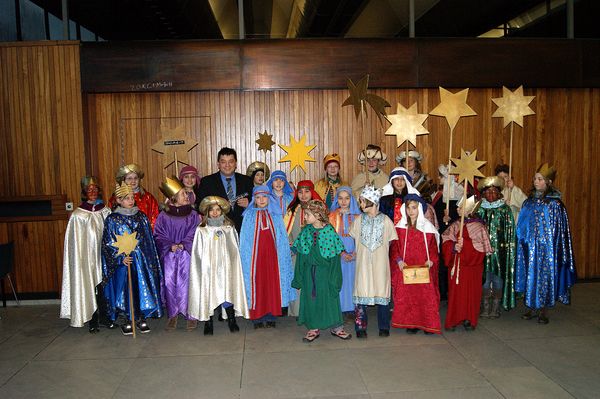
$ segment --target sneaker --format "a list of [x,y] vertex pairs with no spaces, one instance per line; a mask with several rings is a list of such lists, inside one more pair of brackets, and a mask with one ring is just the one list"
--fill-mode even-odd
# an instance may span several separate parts
[[136,324],[141,333],[147,333],[151,331],[146,321],[144,320],[142,320]]
[[121,326],[122,333],[127,336],[129,335],[133,335],[133,329],[131,324],[125,324]]

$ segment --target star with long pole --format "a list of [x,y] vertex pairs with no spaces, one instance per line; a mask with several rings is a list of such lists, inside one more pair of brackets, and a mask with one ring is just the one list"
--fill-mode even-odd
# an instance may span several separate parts
[[512,122],[514,122],[523,128],[523,117],[526,116],[535,114],[535,112],[528,106],[535,97],[536,96],[524,96],[523,86],[518,87],[514,92],[503,86],[503,97],[497,98],[492,98],[493,103],[499,107],[498,108],[491,117],[503,117],[503,127],[507,126]]
[[466,181],[472,185],[474,185],[474,177],[485,177],[479,170],[479,168],[487,163],[486,161],[477,161],[477,149],[470,153],[461,148],[461,157],[451,159],[455,166],[452,167],[449,173],[452,174],[458,175],[458,182],[460,183]]
[[309,155],[309,152],[313,150],[317,145],[306,145],[306,135],[303,135],[299,141],[296,141],[294,137],[290,135],[290,145],[286,146],[287,145],[278,144],[280,148],[288,154],[278,161],[279,163],[290,162],[290,173],[298,166],[306,173],[305,162],[316,162],[316,160]]
[[469,89],[464,89],[456,93],[453,93],[439,86],[439,91],[441,100],[440,104],[436,106],[433,110],[428,113],[431,115],[445,117],[450,127],[450,130],[453,131],[460,118],[464,116],[473,116],[478,114],[466,103]]
[[260,139],[255,140],[255,143],[257,143],[259,147],[258,148],[259,151],[263,150],[266,154],[267,151],[272,151],[272,146],[276,144],[272,139],[273,135],[272,134],[268,134],[266,130],[262,133],[258,132],[259,138]]
[[397,105],[397,113],[389,115],[385,118],[392,124],[385,133],[385,135],[396,135],[397,143],[398,148],[407,140],[416,147],[416,135],[422,135],[429,134],[429,131],[422,125],[427,118],[429,114],[419,114],[417,111],[417,103],[414,103],[408,110],[399,103]]
[[356,85],[351,79],[347,79],[347,86],[350,93],[350,96],[343,102],[342,107],[352,105],[355,113],[356,119],[359,119],[362,113],[366,118],[366,106],[367,102],[371,106],[381,123],[383,123],[382,119],[386,114],[385,107],[391,107],[391,105],[383,98],[374,94],[367,93],[369,79],[369,75],[367,73]]

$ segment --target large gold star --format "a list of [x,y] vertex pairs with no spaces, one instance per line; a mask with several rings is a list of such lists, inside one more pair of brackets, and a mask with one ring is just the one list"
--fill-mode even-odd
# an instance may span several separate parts
[[468,94],[468,88],[458,92],[459,93],[453,93],[439,86],[439,90],[441,101],[429,114],[432,115],[445,117],[450,127],[450,130],[453,131],[460,117],[477,115],[477,113],[466,103]]
[[163,126],[161,126],[162,139],[152,145],[151,149],[159,153],[163,154],[163,167],[166,168],[170,165],[175,162],[175,154],[177,157],[177,161],[189,165],[188,152],[198,144],[198,142],[192,138],[185,136],[183,126],[179,126],[173,129]]
[[416,136],[419,135],[429,134],[429,131],[422,125],[427,118],[429,114],[417,114],[417,103],[414,103],[411,107],[407,109],[398,103],[397,106],[397,113],[395,114],[389,115],[385,118],[392,124],[385,133],[385,135],[395,135],[397,139],[397,146],[399,147],[407,140],[415,146],[416,146]]
[[117,255],[123,253],[127,256],[136,248],[138,243],[137,236],[137,232],[129,233],[126,232],[121,235],[116,235],[116,241],[110,245],[118,249]]
[[366,118],[367,115],[365,102],[369,104],[373,109],[382,124],[383,122],[382,117],[385,117],[386,113],[385,107],[392,107],[386,100],[379,96],[367,93],[369,79],[369,75],[367,74],[355,85],[351,79],[347,79],[347,87],[350,92],[350,96],[343,102],[342,106],[352,105],[357,119],[359,118],[363,111]]
[[272,147],[275,143],[272,139],[272,135],[267,133],[266,129],[263,133],[258,133],[260,138],[254,141],[259,145],[258,151],[262,151],[261,150],[265,152],[266,153],[268,151],[272,151]]
[[504,127],[506,127],[510,122],[514,122],[523,128],[523,117],[529,115],[536,114],[529,106],[529,104],[536,96],[524,96],[522,85],[513,92],[512,92],[507,88],[503,86],[503,97],[499,98],[493,98],[492,100],[498,107],[498,108],[491,117],[503,117]]
[[477,150],[475,150],[469,154],[466,153],[464,149],[461,148],[461,158],[451,158],[452,162],[457,166],[452,166],[452,167],[449,173],[452,174],[458,175],[458,182],[460,183],[466,180],[473,185],[475,176],[484,177],[484,175],[478,169],[486,163],[486,161],[477,161],[476,158],[477,154]]
[[303,135],[299,141],[296,141],[294,137],[290,136],[291,145],[287,146],[280,144],[278,144],[280,148],[284,150],[288,154],[277,162],[281,163],[286,162],[290,162],[290,174],[296,167],[300,166],[306,173],[305,162],[316,162],[309,154],[317,145],[305,145],[306,135]]

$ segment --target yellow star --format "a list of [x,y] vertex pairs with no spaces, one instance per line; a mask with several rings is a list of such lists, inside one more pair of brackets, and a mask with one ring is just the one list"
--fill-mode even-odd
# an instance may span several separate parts
[[280,144],[278,144],[280,148],[284,150],[288,154],[277,162],[281,163],[286,162],[290,162],[290,174],[296,167],[300,166],[306,173],[305,162],[316,162],[309,154],[317,145],[305,145],[306,135],[303,135],[299,141],[296,141],[294,137],[290,136],[291,145],[287,146]]
[[162,139],[152,145],[151,149],[164,155],[163,157],[164,161],[163,167],[166,168],[170,165],[175,162],[175,153],[177,156],[177,161],[189,165],[188,152],[198,144],[198,142],[192,138],[185,136],[183,126],[179,126],[174,129],[171,129],[165,126],[161,126]]
[[255,141],[259,146],[258,150],[261,151],[261,150],[265,152],[265,153],[268,151],[272,151],[272,147],[275,143],[272,139],[272,135],[267,133],[266,129],[263,133],[258,133],[260,138]]
[[117,255],[123,253],[127,256],[135,249],[138,243],[137,236],[137,232],[129,233],[126,232],[121,235],[117,235],[116,238],[117,240],[110,245],[118,249]]
[[466,103],[469,89],[465,89],[457,93],[453,93],[439,86],[439,91],[441,100],[440,104],[432,110],[429,114],[432,115],[445,117],[450,127],[450,130],[453,131],[460,117],[467,116],[473,116],[478,114]]
[[354,109],[357,120],[362,112],[365,111],[364,115],[367,116],[365,102],[371,106],[382,124],[382,117],[385,117],[386,113],[385,107],[392,107],[386,100],[379,96],[367,93],[369,79],[369,75],[367,74],[355,85],[351,79],[347,79],[347,87],[350,92],[350,96],[343,102],[342,106],[352,105]]
[[417,103],[414,103],[408,110],[398,103],[397,106],[397,114],[393,114],[386,117],[391,124],[391,125],[385,133],[385,135],[395,135],[397,139],[397,146],[399,147],[407,140],[416,147],[416,136],[419,135],[429,134],[429,131],[422,125],[427,118],[429,114],[417,114]]
[[464,149],[461,148],[461,158],[451,158],[452,162],[457,166],[452,166],[452,167],[449,173],[452,174],[459,175],[458,182],[460,183],[466,180],[473,185],[475,176],[484,177],[484,175],[478,169],[486,163],[486,161],[477,161],[476,158],[477,154],[477,150],[475,150],[471,153],[467,154]]
[[512,92],[507,88],[503,86],[503,97],[499,98],[493,98],[492,100],[498,107],[498,108],[491,117],[503,117],[504,127],[506,127],[510,122],[514,122],[523,128],[523,117],[529,115],[536,114],[529,106],[529,104],[536,96],[524,96],[522,85],[513,92]]

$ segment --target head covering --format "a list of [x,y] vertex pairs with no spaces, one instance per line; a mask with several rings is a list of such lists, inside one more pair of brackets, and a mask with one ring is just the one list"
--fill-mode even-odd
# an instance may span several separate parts
[[96,176],[86,176],[82,178],[80,182],[81,188],[84,192],[86,190],[88,186],[92,185],[96,185],[99,189],[100,187],[99,182]]
[[322,200],[322,199],[318,193],[314,190],[314,185],[312,181],[308,180],[304,180],[299,182],[298,182],[297,186],[296,191],[294,194],[294,198],[290,204],[288,208],[289,208],[293,209],[299,202],[298,196],[298,192],[301,188],[305,188],[310,190],[311,194],[311,199],[315,199],[323,201]]
[[284,181],[284,186],[283,190],[284,194],[294,195],[294,191],[290,185],[287,179],[286,173],[280,170],[276,170],[271,174],[270,178],[266,183],[266,185],[270,188],[272,194],[273,192],[273,183],[274,179],[280,179]]
[[331,153],[326,155],[323,160],[323,166],[325,170],[329,162],[335,162],[339,164],[337,165],[341,165],[341,159],[339,154],[335,153]]
[[405,203],[412,200],[412,201],[416,201],[420,203],[424,212],[426,212],[427,208],[427,203],[420,195],[413,193],[409,193],[404,197],[403,202]]
[[379,160],[379,165],[384,165],[387,161],[387,155],[381,151],[381,147],[370,143],[367,147],[358,154],[358,162],[361,164],[365,164],[366,160],[371,159],[375,159]]
[[463,214],[466,216],[470,215],[474,213],[478,210],[481,203],[481,200],[477,201],[476,197],[474,195],[469,197],[465,200],[465,196],[464,195],[458,203],[456,207],[460,208],[464,206]]
[[212,205],[218,205],[222,210],[223,214],[228,214],[231,208],[229,201],[221,197],[217,196],[206,196],[200,203],[198,207],[200,214],[207,215],[209,210]]
[[131,173],[135,173],[138,177],[140,180],[144,178],[144,173],[140,165],[133,163],[131,164],[125,165],[120,167],[117,172],[115,178],[118,183],[121,183],[125,178],[127,174]]
[[501,192],[504,188],[505,183],[504,179],[497,176],[489,176],[479,180],[478,184],[478,188],[482,193],[486,189],[490,187],[496,187]]
[[268,166],[264,163],[259,161],[255,161],[248,166],[245,174],[253,179],[257,172],[261,171],[263,172],[265,177],[265,181],[269,180],[270,174],[270,170]]
[[181,169],[179,173],[179,180],[183,181],[183,179],[184,175],[188,174],[192,174],[197,177],[196,181],[196,185],[200,184],[199,183],[199,175],[197,170],[194,166],[187,165]]
[[276,200],[273,196],[268,186],[263,185],[253,187],[252,198],[248,206],[244,211],[242,215],[243,216],[247,213],[256,211],[258,208],[255,207],[255,198],[258,196],[264,196],[268,198],[269,202],[266,208],[272,215],[282,215],[281,208],[277,204]]
[[363,189],[360,195],[360,197],[361,197],[368,200],[372,202],[376,205],[378,205],[381,197],[382,195],[382,190],[376,188],[372,185],[366,185]]
[[302,207],[311,212],[318,220],[325,224],[329,223],[329,210],[324,202],[320,200],[311,200]]
[[[454,200],[458,201],[463,195],[464,189],[456,182],[454,178],[449,178],[449,175],[447,165],[439,164],[438,169],[439,173],[445,178],[443,190],[443,202],[446,203],[450,200]],[[450,185],[450,197],[448,200],[448,185]]]
[[124,182],[121,182],[121,185],[117,184],[115,189],[115,193],[114,194],[116,198],[123,198],[130,194],[133,194],[133,189],[128,185]]
[[[410,150],[408,153],[408,156],[420,162],[422,161],[422,156],[418,151],[414,150]],[[401,164],[406,158],[406,151],[402,151],[395,158],[398,165],[402,165]]]
[[356,215],[361,214],[360,208],[355,198],[352,193],[352,189],[347,186],[342,186],[337,189],[335,197],[331,207],[331,211],[335,211],[336,209],[340,208],[338,201],[338,197],[341,192],[347,192],[350,197],[349,214]]
[[182,183],[174,176],[169,177],[165,177],[165,180],[161,184],[159,188],[162,193],[164,194],[167,199],[171,199],[180,191],[184,188]]
[[[435,235],[436,241],[439,247],[439,232],[431,222],[425,218],[424,214],[423,207],[418,207],[418,214],[416,223],[414,227],[418,230],[424,233],[430,233]],[[402,216],[400,220],[395,226],[402,229],[407,229],[407,224],[408,216],[406,210],[406,202],[404,202],[400,209]]]
[[392,195],[394,193],[394,189],[392,184],[392,180],[399,178],[404,178],[406,185],[408,193],[413,193],[419,195],[421,194],[412,186],[412,179],[407,170],[403,167],[394,168],[390,174],[389,182],[382,188],[382,196],[388,195]]
[[536,173],[540,173],[546,180],[554,181],[557,172],[554,166],[550,166],[547,162],[542,165],[536,170]]

